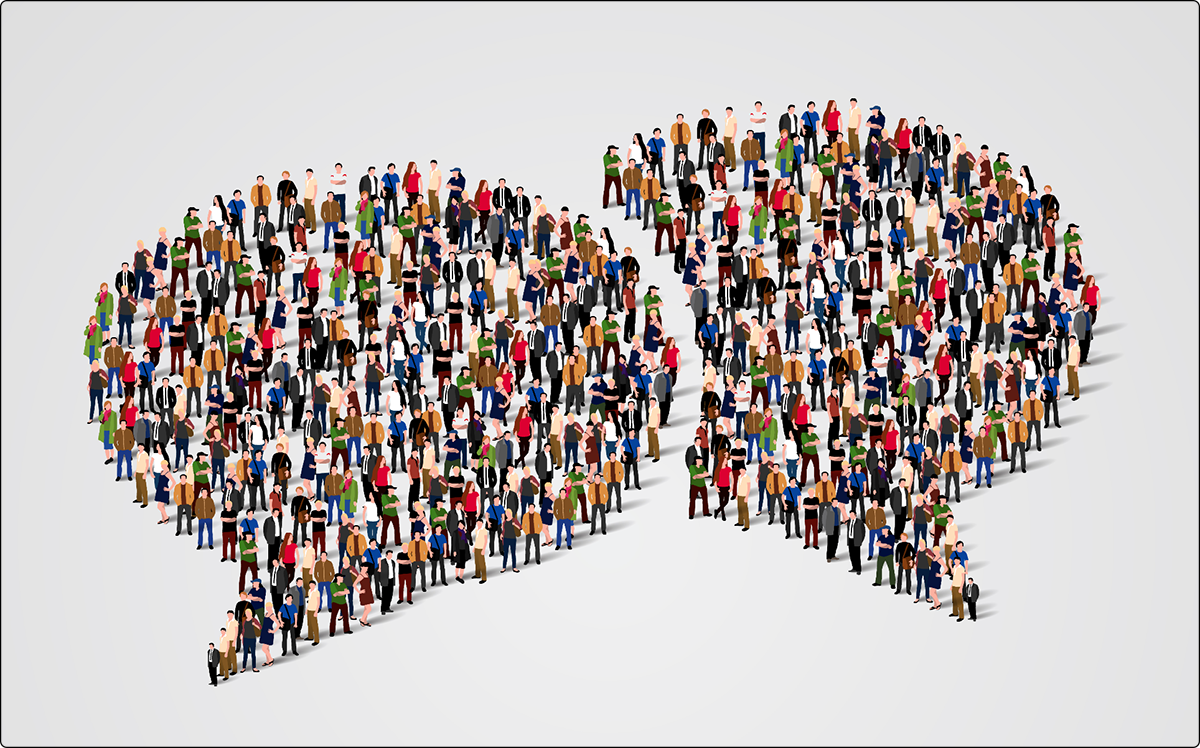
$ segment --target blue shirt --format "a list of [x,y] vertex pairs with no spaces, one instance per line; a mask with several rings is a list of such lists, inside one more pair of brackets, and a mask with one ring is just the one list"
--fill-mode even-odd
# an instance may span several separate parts
[[810,367],[811,373],[815,380],[819,380],[823,379],[827,366],[826,362],[822,360],[817,361],[813,361]]
[[900,245],[904,244],[907,238],[907,233],[896,227],[893,227],[889,233],[889,242],[893,244]]
[[145,377],[148,381],[152,381],[154,378],[155,365],[150,361],[143,361],[138,364],[137,370],[140,377]]
[[383,175],[381,181],[383,185],[394,192],[398,192],[398,189],[401,182],[401,176],[402,175],[390,172]]
[[447,185],[450,191],[452,197],[460,197],[462,191],[466,185],[466,178],[459,173],[457,177],[452,177],[447,181]]
[[1027,213],[1032,213],[1035,219],[1038,218],[1041,207],[1040,201],[1030,198],[1025,201],[1024,206]]
[[960,325],[952,325],[947,328],[947,334],[949,339],[956,342],[960,340],[964,333],[964,328]]
[[801,116],[800,120],[807,126],[812,129],[815,130],[819,124],[820,116],[816,111],[806,111]]
[[593,383],[589,390],[589,391],[592,396],[592,405],[604,405],[604,395],[607,390],[607,386],[602,381]]
[[878,548],[879,555],[882,557],[890,557],[893,553],[894,536],[890,535],[885,536],[881,536],[878,540],[879,545]]
[[240,220],[244,214],[246,206],[244,201],[238,199],[230,200],[227,204],[227,209],[231,215],[235,216]]
[[261,460],[252,460],[249,466],[250,473],[261,478],[266,473],[267,467],[265,461]]
[[282,620],[290,624],[294,624],[296,622],[297,610],[295,604],[288,604],[286,603],[281,606],[279,613]]
[[801,144],[797,143],[793,145],[794,163],[799,164],[804,156],[805,150]]
[[257,519],[247,518],[242,520],[239,526],[242,533],[256,533],[259,526]]
[[623,452],[629,454],[631,457],[637,454],[640,447],[640,440],[633,438],[625,438],[622,442],[622,446]]
[[538,387],[531,387],[526,391],[526,396],[530,403],[539,403],[542,395],[545,394],[544,388]]
[[1043,379],[1043,387],[1046,392],[1048,392],[1051,397],[1057,397],[1057,390],[1059,386],[1059,379],[1055,376],[1045,376]]
[[935,192],[939,189],[945,173],[941,167],[933,167],[928,170],[927,175],[930,182],[934,183]]
[[518,226],[513,226],[506,235],[507,240],[511,244],[519,246],[523,244],[524,240],[524,232]]
[[261,610],[265,608],[266,590],[261,584],[257,590],[252,587],[247,590],[247,594],[250,600],[252,610]]
[[277,405],[281,408],[284,407],[286,399],[286,393],[282,387],[273,387],[269,392],[268,398],[270,403]]
[[658,138],[652,138],[646,142],[648,152],[661,159],[663,153],[665,148],[665,141],[660,137]]
[[502,523],[505,515],[505,509],[503,505],[498,505],[494,504],[489,506],[486,513],[488,518],[496,522],[497,524]]
[[652,385],[652,379],[649,374],[643,374],[639,373],[634,379],[636,389],[643,392],[648,393],[651,391]]

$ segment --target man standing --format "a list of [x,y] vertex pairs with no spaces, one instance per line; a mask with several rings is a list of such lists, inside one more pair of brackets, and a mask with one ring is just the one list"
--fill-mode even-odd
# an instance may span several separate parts
[[[281,175],[282,178],[277,187],[277,198],[279,202],[279,215],[276,224],[276,232],[280,232],[284,231],[285,223],[285,211],[292,202],[298,193],[297,187],[291,179],[289,171],[283,171]],[[289,223],[288,228],[289,236],[291,232],[291,226]]]
[[966,583],[963,587],[962,596],[966,603],[971,621],[977,621],[976,612],[976,605],[979,595],[979,589],[971,577],[967,577]]
[[677,112],[676,121],[671,127],[670,138],[674,147],[673,154],[673,176],[679,177],[679,167],[681,163],[680,153],[686,158],[688,151],[688,145],[691,139],[691,130],[684,120],[684,115]]
[[894,540],[890,533],[890,527],[885,525],[881,530],[881,536],[875,541],[875,547],[877,554],[877,575],[873,586],[881,586],[883,566],[887,565],[889,576],[889,586],[895,588],[895,572],[893,552]]
[[609,192],[610,186],[614,188],[616,193],[618,206],[625,206],[622,194],[622,186],[619,171],[620,157],[617,153],[617,146],[609,145],[606,154],[603,158],[604,168],[604,177],[603,208],[607,209],[609,200]]
[[[211,686],[217,687],[217,669],[221,659],[220,655],[213,642],[209,642],[206,654],[206,660]],[[226,629],[222,628],[222,634],[226,633]]]

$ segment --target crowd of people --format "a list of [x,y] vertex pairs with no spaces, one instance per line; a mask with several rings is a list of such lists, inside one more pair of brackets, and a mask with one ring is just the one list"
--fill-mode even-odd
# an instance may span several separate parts
[[[622,512],[622,491],[640,490],[639,463],[659,459],[659,432],[667,426],[682,353],[665,328],[659,287],[647,282],[632,246],[618,250],[609,231],[500,179],[469,185],[462,171],[371,166],[355,183],[339,163],[325,181],[308,169],[298,184],[286,170],[273,189],[260,174],[248,189],[187,210],[177,237],[161,227],[152,248],[141,241],[110,284],[101,283],[84,335],[89,372],[90,414],[117,479],[136,483],[135,505],[158,507],[157,523],[197,537],[196,549],[215,551],[213,522],[221,523],[221,561],[236,564],[239,598],[208,654],[211,682],[273,660],[272,645],[295,656],[300,635],[317,647],[325,612],[330,636],[412,599],[416,580],[464,583],[468,559],[481,585],[498,543],[504,572],[518,573],[517,543],[525,537],[525,564],[539,563],[542,546],[572,548],[578,521],[605,535],[608,511]],[[674,258],[703,360],[699,426],[686,453],[690,512],[724,520],[731,500],[743,533],[761,513],[833,562],[844,533],[852,574],[862,574],[861,547],[876,564],[875,581],[939,610],[942,580],[949,577],[955,619],[974,619],[979,593],[953,513],[964,486],[990,487],[997,458],[1022,472],[1066,395],[1077,401],[1101,298],[1094,277],[1084,271],[1079,227],[1070,223],[1059,238],[1060,204],[1052,189],[983,144],[973,152],[960,134],[899,117],[892,128],[878,105],[864,113],[852,98],[847,109],[788,106],[773,130],[759,101],[742,133],[732,107],[719,123],[704,109],[693,130],[684,117],[604,153],[604,209],[611,197]],[[918,241],[919,206],[925,211],[925,242]]]
[[[1025,473],[1028,452],[1042,449],[1042,429],[1058,428],[1060,398],[1080,399],[1079,368],[1086,365],[1101,298],[1095,278],[1084,271],[1080,227],[1070,222],[1059,236],[1061,204],[1048,183],[1039,190],[1028,166],[1015,167],[1006,153],[982,144],[973,152],[961,134],[902,117],[890,120],[877,105],[864,112],[852,98],[844,113],[835,101],[788,106],[772,130],[760,101],[755,103],[742,139],[732,107],[720,124],[704,109],[693,131],[679,113],[669,132],[680,207],[664,196],[653,202],[657,254],[665,233],[695,321],[694,343],[704,352],[699,426],[684,461],[690,473],[689,512],[726,520],[726,505],[734,500],[742,533],[753,525],[750,505],[757,490],[755,517],[763,515],[815,551],[825,542],[827,564],[835,561],[844,534],[851,573],[862,575],[862,546],[876,563],[874,586],[882,586],[885,566],[890,589],[938,611],[943,579],[949,580],[954,618],[975,620],[979,591],[953,514],[964,486],[991,488],[997,459]],[[668,158],[660,129],[646,143],[645,184]],[[737,172],[737,155],[743,159],[742,194],[754,190],[743,209],[726,180]],[[925,238],[920,240],[918,206],[925,210]],[[717,492],[717,507],[710,513],[708,488]],[[715,254],[716,278],[704,277]],[[637,179],[627,171],[626,188]]]
[[573,549],[576,532],[607,534],[608,512],[622,513],[622,492],[641,490],[639,464],[659,460],[659,431],[668,424],[681,353],[665,329],[658,287],[646,282],[632,247],[617,248],[607,228],[594,231],[586,214],[558,209],[499,178],[469,185],[460,167],[445,172],[432,160],[428,169],[371,166],[356,182],[339,163],[324,181],[310,169],[296,182],[286,170],[273,188],[261,174],[248,189],[215,196],[206,208],[189,207],[176,234],[164,227],[99,288],[84,334],[89,373],[89,423],[97,422],[107,464],[115,463],[116,479],[135,483],[134,505],[158,508],[156,523],[196,538],[195,550],[215,552],[214,522],[222,535],[220,560],[236,567],[238,598],[207,654],[211,683],[275,662],[271,647],[296,656],[299,637],[318,646],[323,624],[332,638],[339,618],[346,635],[369,626],[373,609],[383,616],[430,584],[464,583],[468,560],[480,585],[488,580],[488,560],[501,548],[501,573],[518,573],[518,543],[524,537],[524,565],[541,563],[542,547]]

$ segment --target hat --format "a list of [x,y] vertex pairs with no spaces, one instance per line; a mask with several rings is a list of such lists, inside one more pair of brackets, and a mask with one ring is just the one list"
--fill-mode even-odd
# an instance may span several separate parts
[[256,578],[252,580],[252,583],[256,582],[261,583],[262,580],[260,578]]
[[880,111],[880,107],[877,105],[870,107],[870,111]]
[[200,210],[196,207],[192,206],[188,208],[189,213],[191,211],[196,211]]
[[890,533],[891,529],[889,525],[885,525],[880,528],[882,530],[887,529]]
[[454,167],[450,170],[453,174],[453,172],[461,172],[461,169],[458,167]]

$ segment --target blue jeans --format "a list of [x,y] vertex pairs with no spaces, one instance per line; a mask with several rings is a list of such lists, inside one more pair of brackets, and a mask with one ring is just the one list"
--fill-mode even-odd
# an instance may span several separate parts
[[928,524],[913,524],[913,534],[914,536],[912,541],[915,547],[922,538],[928,543]]
[[460,234],[459,236],[458,249],[461,254],[464,242],[467,244],[468,252],[472,252],[474,236],[473,227],[473,220],[460,220],[459,225]]
[[121,466],[124,461],[128,477],[132,479],[132,450],[117,450],[116,467],[116,476],[119,480],[121,476]]
[[723,221],[723,211],[713,211],[712,227],[711,236],[718,239],[725,234],[725,227]]
[[956,173],[956,191],[960,196],[964,196],[969,193],[970,187],[970,171],[960,171]]
[[328,432],[328,425],[327,418],[328,408],[327,404],[324,403],[320,404],[314,405],[314,418],[320,420],[324,432]]
[[793,346],[791,342],[794,335],[794,347],[800,347],[800,329],[798,320],[787,320],[785,323],[785,349],[792,350]]
[[762,455],[761,434],[747,434],[747,462],[753,461],[756,448],[758,453],[758,459],[761,463]]
[[89,420],[94,419],[95,415],[103,412],[104,389],[89,389]]
[[923,294],[925,302],[929,300],[929,277],[915,277],[915,302],[919,304],[921,302]]
[[766,136],[765,131],[760,132],[755,130],[754,135],[755,139],[759,141],[761,158],[765,159],[767,153]]
[[205,257],[206,262],[212,262],[217,271],[221,271],[221,258],[219,250],[210,250],[206,252]]
[[636,214],[638,218],[641,218],[641,199],[640,190],[636,189],[626,189],[626,218],[628,218],[630,214],[630,209],[636,202]]
[[954,436],[951,432],[950,434],[942,434],[940,446],[939,453],[943,453],[946,449],[949,444],[953,442]]
[[160,318],[160,329],[166,333],[168,327],[173,323],[173,317],[167,317],[163,318]]
[[[347,437],[347,454],[350,460],[360,464],[362,460],[362,437]],[[356,451],[357,453],[357,459],[353,458]]]
[[257,656],[257,639],[253,643],[247,642],[243,648],[242,665],[242,670],[246,669],[247,660],[250,660],[251,668],[256,670],[257,666],[256,658]]
[[540,259],[545,259],[550,253],[550,242],[551,234],[544,234],[538,233],[536,236],[536,245],[537,257]]
[[929,592],[928,585],[928,580],[926,576],[928,570],[918,568],[915,575],[916,579],[916,584],[915,597],[920,599],[922,584],[924,584],[927,597]]
[[742,431],[745,418],[748,411],[738,411],[735,415],[735,429],[738,438],[742,438]]
[[840,224],[841,231],[846,247],[847,252],[851,255],[854,253],[854,242],[853,238],[854,224],[844,222]]
[[329,250],[329,242],[331,233],[337,232],[337,224],[331,223],[324,223],[324,249]]
[[426,337],[427,322],[414,322],[415,331],[417,340],[423,348],[429,346]]
[[[551,349],[560,342],[559,331],[559,325],[546,325],[544,331],[548,346],[548,350]],[[551,336],[553,339],[553,343],[549,343]]]
[[984,409],[987,410],[990,402],[994,401],[998,401],[998,380],[985,380],[984,385]]
[[292,295],[292,302],[295,303],[299,301],[303,288],[303,272],[292,273],[293,284]]
[[480,408],[483,413],[487,413],[490,412],[490,404],[495,402],[495,386],[485,386],[481,388]]
[[744,161],[743,187],[743,191],[748,190],[750,185],[750,177],[756,165],[754,162],[748,161]]
[[814,305],[810,302],[811,310],[821,326],[822,327],[826,327],[825,310],[825,302],[818,303]]
[[328,473],[322,473],[318,472],[316,475],[315,484],[316,495],[315,498],[326,502],[328,498],[324,490],[324,479],[327,477]]
[[879,184],[882,188],[884,174],[886,175],[889,189],[892,187],[892,158],[883,159],[882,157],[879,161],[880,169]]
[[133,315],[118,315],[118,344],[122,344],[123,340],[127,341],[127,345],[133,345],[132,329],[133,319]]
[[868,549],[868,560],[872,559],[875,547],[875,543],[877,539],[882,537],[882,531],[881,530],[869,530]]
[[899,348],[900,352],[907,352],[908,348],[906,342],[911,337],[915,343],[915,325],[901,325],[901,340]]
[[111,397],[114,383],[116,385],[118,394],[119,396],[123,395],[123,389],[121,380],[119,375],[120,369],[117,367],[107,367],[108,383],[106,397]]
[[977,465],[976,472],[976,485],[978,486],[981,480],[983,469],[986,463],[987,473],[987,478],[986,483],[990,486],[992,479],[992,466],[993,460],[992,458],[980,457],[976,456]]
[[846,289],[845,269],[847,260],[838,260],[834,260],[835,273],[842,289]]
[[975,282],[980,279],[979,271],[979,267],[977,263],[969,263],[963,265],[964,274],[967,280],[967,288],[973,288]]
[[203,540],[206,528],[208,535],[208,545],[213,545],[213,518],[208,518],[206,519],[199,519],[198,522],[199,532],[198,530],[197,545],[198,547],[204,544]]
[[339,308],[343,307],[342,290],[340,287],[334,287],[333,291],[334,293],[334,298],[335,306]]
[[557,524],[556,535],[556,546],[561,546],[562,542],[562,537],[564,533],[564,527],[566,531],[568,548],[572,546],[572,541],[571,532],[573,524],[573,519],[560,519]]
[[[335,194],[334,196],[335,200],[338,204],[340,209],[340,218],[344,221],[345,216],[346,204],[346,198],[345,194]],[[336,229],[336,223],[335,225],[335,231]]]
[[797,477],[798,459],[790,459],[786,461],[786,471],[789,479],[794,479]]
[[503,540],[502,549],[502,569],[507,568],[507,561],[511,553],[511,556],[514,570],[516,567],[516,546],[517,542],[515,538],[507,538]]
[[369,541],[378,540],[378,532],[379,520],[374,521],[367,521],[366,524],[367,536]]
[[182,441],[176,441],[175,460],[176,469],[179,469],[182,463],[181,457],[185,460],[189,455],[189,443],[186,439]]
[[578,442],[567,442],[565,446],[564,465],[571,466],[578,463]]
[[770,402],[772,389],[774,389],[776,394],[775,401],[777,402],[781,402],[782,396],[782,379],[781,375],[768,375],[767,380],[767,398]]
[[109,323],[108,314],[103,311],[98,311],[96,315],[98,323],[103,331],[107,332],[109,328]]
[[380,383],[377,381],[367,381],[365,384],[366,390],[365,407],[368,412],[372,411],[371,404],[371,399],[374,395],[375,409],[376,411],[380,409]]
[[331,592],[331,582],[318,582],[318,594],[319,604],[318,613],[324,608],[325,600],[328,600],[330,606],[332,605]]

